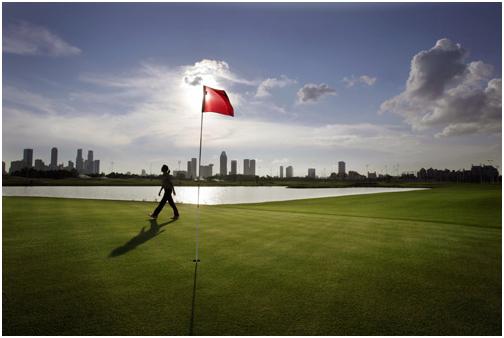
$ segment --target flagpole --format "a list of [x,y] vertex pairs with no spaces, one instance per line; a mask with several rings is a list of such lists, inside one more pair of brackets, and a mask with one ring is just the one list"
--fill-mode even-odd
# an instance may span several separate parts
[[197,201],[197,214],[196,237],[196,241],[195,258],[192,262],[199,262],[198,247],[199,249],[199,236],[200,214],[200,191],[201,169],[201,162],[202,144],[202,140],[203,118],[203,114],[205,99],[206,90],[205,92],[205,86],[203,86],[203,94],[201,114],[200,134],[200,138],[199,155],[198,162],[199,168],[197,168],[198,172],[198,178]]

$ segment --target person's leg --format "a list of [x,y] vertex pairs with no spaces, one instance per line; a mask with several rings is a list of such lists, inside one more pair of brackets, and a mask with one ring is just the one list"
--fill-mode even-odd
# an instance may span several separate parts
[[159,204],[155,210],[152,214],[153,217],[157,217],[162,210],[168,199],[168,195],[169,196],[165,191],[165,193]]
[[172,208],[174,213],[174,217],[179,217],[179,215],[178,210],[172,197],[171,192],[168,197],[168,202],[169,204]]

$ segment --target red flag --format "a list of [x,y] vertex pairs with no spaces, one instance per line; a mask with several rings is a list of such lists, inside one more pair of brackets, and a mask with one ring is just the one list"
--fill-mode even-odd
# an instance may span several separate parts
[[204,92],[203,103],[202,108],[202,112],[212,112],[226,115],[230,116],[234,116],[234,110],[226,93],[224,90],[213,89],[213,88],[207,86],[203,86]]

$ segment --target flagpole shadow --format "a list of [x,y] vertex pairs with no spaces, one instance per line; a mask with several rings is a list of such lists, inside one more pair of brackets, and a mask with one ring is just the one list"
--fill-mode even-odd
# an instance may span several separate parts
[[158,224],[157,220],[149,220],[150,225],[149,229],[145,231],[145,226],[141,229],[139,233],[123,245],[118,247],[111,251],[108,257],[111,258],[123,255],[134,249],[140,245],[152,239],[160,234],[165,231],[160,229],[167,225],[176,221],[176,219],[160,224]]
[[195,265],[194,275],[193,288],[192,303],[191,310],[191,314],[189,332],[189,336],[193,335],[194,328],[195,308],[196,292],[197,278],[198,262],[196,262]]

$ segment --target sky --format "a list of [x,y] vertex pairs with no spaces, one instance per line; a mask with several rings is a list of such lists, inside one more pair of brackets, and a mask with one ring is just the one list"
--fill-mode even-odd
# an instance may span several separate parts
[[235,110],[235,117],[204,113],[202,164],[214,163],[214,172],[218,172],[220,153],[226,151],[228,160],[238,159],[238,171],[242,172],[244,158],[255,158],[258,175],[278,175],[280,166],[293,165],[295,176],[306,176],[308,168],[315,168],[321,177],[337,170],[337,161],[345,161],[347,170],[395,174],[429,167],[459,169],[482,163],[501,166],[502,139],[501,59],[501,3],[387,4],[373,3],[275,3],[234,4],[230,3],[79,3],[3,3],[2,7],[2,158],[9,166],[11,161],[21,159],[24,148],[34,148],[34,158],[50,163],[50,148],[58,147],[58,162],[75,161],[77,149],[93,150],[95,159],[101,159],[101,171],[158,172],[164,162],[175,170],[185,170],[189,159],[198,156],[202,92],[202,84],[227,91]]

